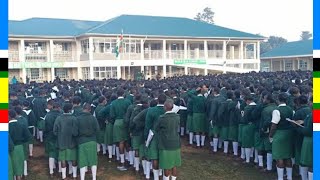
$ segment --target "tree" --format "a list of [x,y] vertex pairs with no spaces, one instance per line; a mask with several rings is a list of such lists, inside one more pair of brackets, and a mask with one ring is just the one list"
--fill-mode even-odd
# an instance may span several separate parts
[[280,46],[285,43],[287,43],[287,40],[281,37],[274,36],[270,36],[266,42],[261,42],[260,47],[260,54],[262,54],[271,50]]
[[308,31],[302,31],[301,35],[300,36],[301,40],[309,40],[312,36],[312,34]]
[[198,13],[194,19],[198,21],[206,22],[210,24],[214,24],[214,19],[213,21],[214,16],[214,12],[210,9],[212,8],[207,7],[205,8],[204,8],[203,12],[199,13],[201,12]]

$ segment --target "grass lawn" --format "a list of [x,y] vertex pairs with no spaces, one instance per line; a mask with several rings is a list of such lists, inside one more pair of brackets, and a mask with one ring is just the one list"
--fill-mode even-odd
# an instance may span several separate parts
[[[178,170],[178,179],[183,180],[247,180],[265,180],[276,179],[276,172],[269,174],[263,173],[253,167],[244,166],[241,161],[237,161],[231,156],[226,156],[221,153],[216,154],[212,154],[209,152],[209,148],[201,149],[195,149],[191,147],[182,146],[182,166]],[[134,174],[133,170],[122,172],[116,170],[117,163],[113,162],[109,163],[106,157],[100,156],[99,159],[97,178],[99,180],[139,180],[144,178]],[[44,155],[44,150],[43,146],[36,145],[34,148],[34,157],[29,162],[29,173],[28,180],[45,180],[49,179],[48,172],[48,159]],[[87,174],[85,179],[91,179],[91,176]]]

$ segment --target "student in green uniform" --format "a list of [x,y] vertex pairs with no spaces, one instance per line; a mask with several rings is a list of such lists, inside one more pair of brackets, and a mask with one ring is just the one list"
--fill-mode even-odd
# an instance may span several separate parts
[[83,108],[83,112],[79,114],[77,118],[78,128],[78,136],[77,140],[78,144],[78,165],[80,169],[80,176],[81,180],[84,180],[85,178],[86,169],[88,166],[91,167],[92,177],[93,180],[96,180],[97,166],[98,160],[96,151],[97,143],[97,136],[99,132],[99,125],[97,119],[90,113],[91,111],[91,106],[89,103],[85,103]]
[[[148,160],[146,164],[147,168],[148,167],[152,166],[150,164],[152,160],[154,180],[159,180],[159,168],[158,161],[159,157],[158,146],[158,140],[157,135],[155,131],[155,127],[159,119],[160,115],[164,114],[165,110],[163,109],[164,103],[166,100],[166,95],[164,94],[160,94],[158,98],[158,103],[156,107],[150,108],[149,108],[147,113],[146,118],[144,133],[144,137],[146,137],[147,139],[150,129],[154,134],[154,135],[149,145],[146,149],[146,156]],[[150,171],[147,171],[146,178],[146,179],[150,179]]]
[[167,100],[164,104],[164,108],[166,112],[165,114],[160,116],[157,124],[155,130],[158,136],[159,158],[159,164],[161,169],[164,169],[164,173],[163,180],[169,180],[171,175],[171,180],[176,180],[177,176],[177,167],[181,166],[181,153],[180,151],[181,145],[179,133],[176,131],[180,126],[180,119],[179,115],[172,111],[173,107],[173,100]]
[[9,134],[13,142],[14,146],[13,152],[10,154],[12,155],[13,171],[16,180],[20,180],[26,169],[24,161],[26,160],[24,151],[23,144],[28,142],[30,140],[31,136],[27,126],[22,123],[17,121],[16,116],[16,112],[13,110],[9,110]]
[[68,103],[63,107],[63,114],[57,118],[54,124],[53,132],[54,134],[57,138],[57,147],[59,151],[58,158],[59,161],[61,161],[62,173],[62,179],[66,179],[66,162],[68,161],[72,161],[72,172],[74,180],[77,176],[77,149],[76,138],[78,134],[78,129],[77,125],[78,125],[76,117],[71,114],[72,106],[72,104]]
[[272,143],[272,149],[273,159],[277,161],[277,168],[278,180],[282,180],[284,175],[284,168],[286,168],[287,176],[287,180],[292,180],[292,163],[291,159],[293,156],[293,138],[292,140],[293,134],[293,127],[290,122],[285,119],[287,118],[292,119],[293,115],[293,111],[291,107],[287,106],[286,104],[288,97],[286,93],[280,93],[278,97],[279,101],[279,105],[277,109],[273,111],[272,116],[272,121],[271,119],[272,124],[269,136],[270,140]]
[[253,122],[256,120],[254,116],[253,118],[253,111],[256,107],[256,103],[253,101],[253,97],[249,95],[247,95],[244,99],[247,105],[241,113],[242,114],[241,123],[243,124],[242,135],[242,142],[241,147],[245,149],[245,157],[246,161],[243,163],[250,163],[250,160],[252,152],[254,145],[254,126]]
[[73,107],[72,114],[76,117],[80,116],[79,115],[83,110],[81,106],[81,102],[82,102],[80,97],[78,96],[74,96],[72,100]]
[[291,107],[293,110],[297,110],[295,108],[294,99],[300,96],[300,91],[298,87],[293,87],[289,89],[290,96],[288,98],[287,103],[289,107]]
[[220,88],[216,87],[214,87],[213,92],[214,97],[212,101],[211,101],[209,117],[210,124],[211,128],[211,132],[210,132],[213,136],[213,152],[217,152],[219,140],[219,136],[221,127],[221,124],[218,118],[218,111],[219,107],[224,100],[225,102],[226,98],[218,93],[220,93]]
[[35,132],[35,129],[37,120],[33,111],[30,107],[30,102],[26,100],[23,103],[23,110],[27,116],[26,117],[28,121],[28,126],[29,124],[28,128],[30,132],[32,135],[32,137],[30,141],[29,142],[29,156],[32,157],[33,155],[33,145],[34,141],[33,143],[36,130]]
[[[272,155],[272,146],[269,140],[269,135],[271,124],[273,110],[277,109],[276,103],[275,105],[274,95],[270,93],[269,93],[265,95],[264,94],[263,101],[264,106],[261,114],[261,118],[259,128],[260,136],[260,140],[261,142],[259,147],[257,147],[258,151],[258,153],[262,161],[263,161],[263,155],[267,156],[266,157],[266,169],[263,170],[264,172],[271,173],[272,169],[272,160],[273,162]],[[278,94],[277,97],[275,98],[278,98]]]
[[[52,108],[47,114],[45,118],[44,133],[45,151],[49,158],[49,173],[51,177],[53,176],[55,165],[55,160],[59,159],[58,158],[58,152],[57,147],[56,145],[57,141],[56,137],[53,132],[54,124],[57,117],[61,115],[61,111],[60,104],[58,103],[54,103],[53,100],[51,100],[47,102],[49,103],[47,104],[52,104]],[[59,168],[61,166],[61,162],[60,164]]]
[[37,139],[39,139],[42,144],[43,141],[43,134],[44,122],[44,118],[47,112],[46,113],[47,103],[45,96],[45,94],[44,90],[41,90],[38,97],[37,95],[33,101],[33,110],[35,115],[37,119]]
[[99,153],[101,148],[100,148],[102,145],[102,149],[103,155],[106,155],[107,148],[105,142],[104,144],[105,127],[105,119],[98,116],[99,112],[106,106],[106,102],[107,102],[105,97],[104,96],[100,96],[98,99],[98,103],[99,103],[94,112],[94,115],[97,119],[99,123],[100,130],[97,139],[97,152]]
[[9,147],[8,162],[8,171],[9,169],[8,178],[10,180],[14,180],[13,168],[12,163],[12,159],[11,155],[14,149],[14,145],[12,140],[10,136],[9,137]]
[[[308,174],[307,169],[306,167],[302,167],[300,162],[301,156],[302,142],[303,144],[304,135],[301,133],[299,133],[300,127],[296,127],[294,131],[294,135],[295,139],[294,143],[295,151],[294,150],[295,164],[298,165],[299,165],[300,173],[302,177],[302,180],[306,180]],[[298,107],[293,117],[293,120],[305,120],[307,117],[312,111],[312,110],[308,105],[308,97],[304,96],[306,95],[302,95],[297,98],[297,107]]]
[[125,157],[124,157],[126,141],[128,140],[128,133],[125,124],[124,120],[126,112],[131,103],[129,100],[124,98],[124,91],[121,87],[117,92],[118,99],[112,102],[112,105],[110,111],[110,118],[114,121],[113,130],[113,141],[118,144],[119,148],[120,156],[120,166],[116,167],[121,171],[126,171],[127,169],[124,165],[125,161]]
[[[233,153],[236,158],[238,155],[238,131],[239,121],[241,117],[240,108],[237,108],[238,104],[238,98],[240,98],[240,91],[236,89],[232,95],[232,102],[231,101],[228,105],[228,111],[230,114],[229,118],[228,131],[228,139],[231,143],[232,141]],[[226,94],[228,95],[227,96],[231,97],[231,95]]]

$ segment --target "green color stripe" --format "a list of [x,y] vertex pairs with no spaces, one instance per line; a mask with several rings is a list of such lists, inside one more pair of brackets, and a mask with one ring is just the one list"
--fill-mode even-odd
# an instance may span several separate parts
[[3,78],[8,78],[8,72],[6,71],[0,71],[0,77]]
[[0,103],[0,109],[8,109],[8,103]]
[[320,78],[320,72],[318,71],[314,72],[313,73],[313,77],[318,78]]
[[313,109],[320,109],[320,103],[313,103]]

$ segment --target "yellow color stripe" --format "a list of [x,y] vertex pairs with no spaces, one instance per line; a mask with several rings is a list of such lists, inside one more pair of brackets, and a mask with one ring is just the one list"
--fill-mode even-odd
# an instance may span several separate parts
[[8,78],[0,78],[0,103],[8,103]]
[[320,103],[320,92],[319,94],[320,90],[320,78],[313,78],[313,102],[316,103]]

